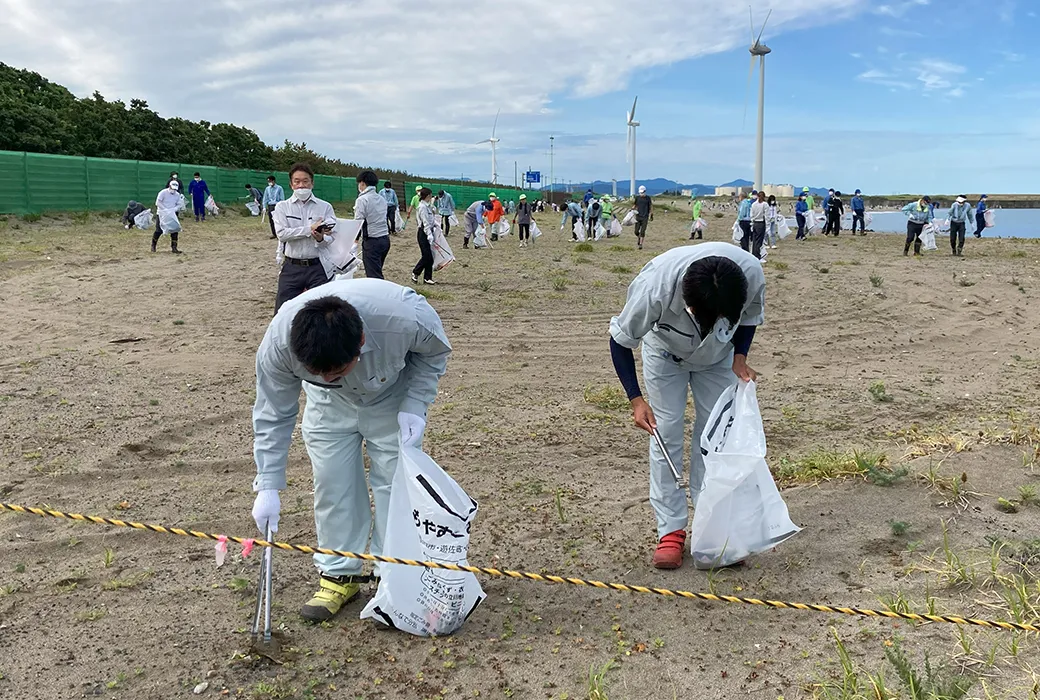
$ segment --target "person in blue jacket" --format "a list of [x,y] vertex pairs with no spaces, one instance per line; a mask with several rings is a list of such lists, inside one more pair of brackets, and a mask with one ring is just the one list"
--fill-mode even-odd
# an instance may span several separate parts
[[860,226],[861,235],[866,235],[865,228],[865,204],[860,189],[856,189],[850,203],[852,211],[852,235],[855,235],[857,220]]
[[986,227],[985,214],[988,208],[986,200],[988,199],[988,195],[982,194],[979,200],[976,209],[976,230],[974,234],[976,238],[982,238],[982,233]]
[[193,176],[193,180],[189,185],[188,190],[192,200],[193,210],[196,221],[204,221],[206,213],[205,206],[206,199],[211,194],[207,184],[199,172],[195,172]]
[[806,213],[810,210],[806,198],[806,193],[803,191],[799,196],[795,206],[795,213],[798,230],[795,240],[806,240]]
[[904,256],[908,255],[911,245],[914,247],[914,257],[921,256],[922,241],[920,237],[926,224],[931,223],[934,218],[934,213],[931,204],[931,198],[923,195],[918,201],[907,204],[901,211],[908,216],[907,231],[907,236],[904,249]]

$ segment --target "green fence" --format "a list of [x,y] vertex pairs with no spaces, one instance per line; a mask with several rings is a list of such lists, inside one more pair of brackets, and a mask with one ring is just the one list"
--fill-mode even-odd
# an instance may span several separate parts
[[[247,183],[263,191],[268,176],[273,174],[289,195],[288,173],[222,168],[192,164],[135,161],[0,151],[0,214],[22,214],[30,212],[55,211],[122,210],[130,200],[136,200],[148,206],[154,203],[157,193],[166,186],[170,171],[176,171],[187,188],[194,172],[199,172],[205,180],[214,198],[225,204],[245,200]],[[353,202],[357,195],[356,178],[316,175],[313,191],[316,196],[331,202]]]
[[492,185],[460,185],[419,182],[405,182],[406,205],[410,201],[415,192],[415,188],[420,185],[428,187],[436,194],[441,189],[451,194],[457,208],[465,209],[474,202],[480,200],[486,200],[489,193],[495,193],[503,203],[507,203],[511,200],[518,201],[521,194],[526,194],[532,202],[542,198],[543,194],[537,190],[523,190]]

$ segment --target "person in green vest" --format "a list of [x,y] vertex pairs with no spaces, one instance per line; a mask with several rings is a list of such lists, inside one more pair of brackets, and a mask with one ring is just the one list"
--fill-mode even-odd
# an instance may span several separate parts
[[613,213],[613,202],[611,196],[604,196],[601,200],[601,219],[607,231],[607,238],[616,237],[611,232],[611,225],[615,219]]
[[410,218],[411,214],[417,210],[420,202],[419,194],[422,189],[422,186],[416,186],[414,195],[410,202],[406,212],[406,225]]
[[703,230],[696,224],[701,217],[703,202],[698,199],[694,199],[692,203],[692,219],[690,240],[701,239],[703,238]]
[[808,187],[803,187],[803,193],[805,197],[805,201],[809,211],[813,211],[815,204],[813,196],[812,196]]

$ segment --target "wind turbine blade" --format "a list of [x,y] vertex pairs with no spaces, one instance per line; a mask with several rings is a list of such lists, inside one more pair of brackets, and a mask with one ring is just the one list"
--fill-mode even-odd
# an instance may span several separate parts
[[749,5],[749,24],[751,47],[755,45],[753,22],[753,14],[751,5]]
[[636,96],[634,100],[631,112],[629,117],[629,121],[634,120],[637,101],[638,101],[638,96]]
[[757,39],[754,41],[754,45],[760,43],[765,28],[771,15],[772,9],[770,9],[767,14],[767,16],[763,24]]
[[750,93],[750,89],[753,75],[755,57],[752,53],[750,57],[749,70],[745,96],[744,111],[742,121],[742,131],[746,126],[746,116]]
[[497,122],[499,118],[501,109],[499,109],[496,114],[496,116],[493,127],[492,134],[492,139],[495,136],[497,128]]

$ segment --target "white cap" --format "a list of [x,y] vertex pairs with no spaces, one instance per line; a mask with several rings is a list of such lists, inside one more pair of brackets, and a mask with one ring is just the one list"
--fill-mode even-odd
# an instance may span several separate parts
[[179,190],[179,185],[176,180],[171,180],[170,184],[169,182],[169,187],[175,190]]
[[638,189],[638,193],[640,194],[644,194],[646,191],[646,187],[644,186],[639,186]]

